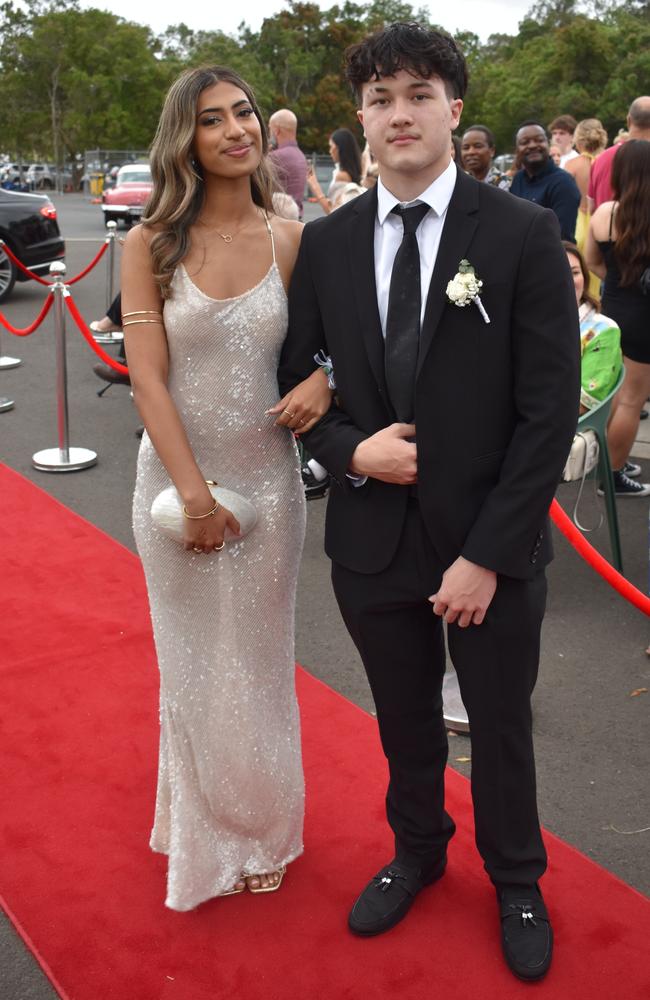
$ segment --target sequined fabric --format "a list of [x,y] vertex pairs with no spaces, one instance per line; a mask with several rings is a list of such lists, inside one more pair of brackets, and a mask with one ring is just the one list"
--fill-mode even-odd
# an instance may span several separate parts
[[209,556],[188,552],[153,528],[149,512],[153,499],[170,481],[145,432],[140,449],[134,503],[134,533],[146,576],[161,681],[160,700],[161,733],[157,798],[151,848],[168,855],[167,906],[184,911],[231,888],[242,874],[273,871],[301,854],[304,792],[294,674],[294,613],[296,584],[305,526],[305,505],[298,458],[291,432],[277,427],[265,411],[278,400],[276,367],[287,324],[286,294],[275,262],[259,285],[235,299],[215,300],[200,292],[181,265],[173,278],[173,297],[165,303],[164,317],[170,352],[169,386],[203,475],[250,498],[258,510],[258,523],[248,536]]

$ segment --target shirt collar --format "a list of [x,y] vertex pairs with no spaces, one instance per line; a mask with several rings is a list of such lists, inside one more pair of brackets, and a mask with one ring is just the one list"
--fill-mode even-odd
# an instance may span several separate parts
[[447,168],[416,198],[406,203],[402,202],[389,191],[382,182],[381,177],[378,178],[377,187],[378,199],[377,216],[379,222],[382,227],[386,219],[394,207],[401,204],[410,206],[419,203],[426,203],[439,218],[446,212],[453,193],[457,177],[457,169],[455,163],[452,159]]
[[551,158],[549,157],[546,164],[542,168],[531,175],[523,167],[522,170],[528,183],[534,183],[539,178],[543,178],[554,172],[559,170],[562,168],[557,167]]

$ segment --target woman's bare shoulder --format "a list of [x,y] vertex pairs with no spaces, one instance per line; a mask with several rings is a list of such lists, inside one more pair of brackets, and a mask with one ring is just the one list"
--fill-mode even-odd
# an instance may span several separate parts
[[124,240],[125,246],[133,249],[145,247],[148,250],[154,237],[159,233],[163,231],[161,226],[150,226],[140,223],[129,230]]
[[281,240],[288,250],[293,250],[296,254],[300,244],[303,228],[303,223],[297,221],[284,219],[278,216],[273,216],[272,221],[272,227],[275,236]]
[[601,204],[593,213],[591,218],[592,230],[597,239],[603,239],[609,228],[610,220],[616,202],[608,201]]

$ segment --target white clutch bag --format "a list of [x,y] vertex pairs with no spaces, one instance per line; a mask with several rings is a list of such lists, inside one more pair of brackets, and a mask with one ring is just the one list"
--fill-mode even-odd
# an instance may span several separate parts
[[[182,543],[184,539],[185,518],[182,511],[183,504],[174,486],[164,489],[154,500],[151,509],[151,517],[157,528],[169,538]],[[254,506],[248,499],[233,491],[209,482],[208,487],[212,496],[217,502],[231,511],[240,524],[240,536],[235,536],[227,527],[224,541],[239,540],[253,529],[257,521],[257,512]]]

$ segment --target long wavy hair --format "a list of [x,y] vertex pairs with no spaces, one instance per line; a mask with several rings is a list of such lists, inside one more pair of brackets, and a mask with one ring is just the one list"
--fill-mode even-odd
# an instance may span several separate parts
[[251,88],[236,72],[224,67],[215,66],[186,70],[172,85],[167,93],[150,153],[153,188],[143,219],[144,226],[156,230],[150,246],[154,277],[159,284],[162,298],[170,298],[173,271],[187,254],[189,247],[189,230],[198,217],[204,202],[204,186],[201,165],[195,160],[193,148],[199,95],[206,89],[222,82],[230,83],[244,92],[260,125],[262,140],[262,159],[251,177],[251,193],[254,203],[268,212],[273,212],[272,195],[275,185],[273,169],[267,156],[268,144],[267,130]]
[[362,170],[361,159],[361,151],[354,135],[348,128],[339,128],[332,133],[331,140],[336,144],[339,154],[339,166],[341,170],[348,173],[353,183],[360,183]]
[[611,179],[614,196],[617,203],[615,214],[616,240],[613,248],[621,276],[620,286],[633,286],[650,263],[650,141],[631,139],[623,143],[613,159]]

